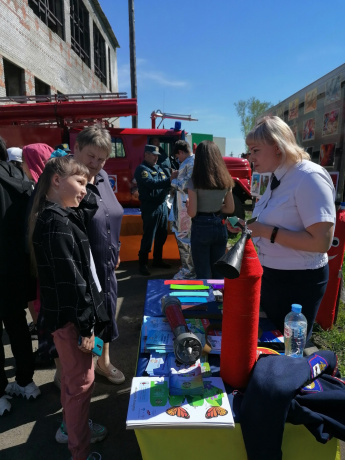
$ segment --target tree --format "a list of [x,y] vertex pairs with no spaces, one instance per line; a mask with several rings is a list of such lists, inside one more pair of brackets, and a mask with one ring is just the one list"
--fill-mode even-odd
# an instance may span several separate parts
[[252,97],[247,100],[240,100],[234,104],[236,108],[237,113],[240,118],[241,122],[241,130],[243,134],[245,139],[250,130],[254,128],[256,119],[264,112],[273,105],[269,102],[262,102],[254,97]]

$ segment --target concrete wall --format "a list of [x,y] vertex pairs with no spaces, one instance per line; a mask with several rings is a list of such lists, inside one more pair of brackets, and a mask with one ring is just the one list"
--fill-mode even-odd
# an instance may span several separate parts
[[51,86],[51,93],[54,94],[58,91],[62,93],[88,93],[109,92],[110,85],[107,81],[107,86],[101,83],[100,79],[93,72],[94,65],[93,50],[93,21],[97,26],[106,41],[107,71],[107,80],[108,80],[108,48],[110,48],[111,72],[112,80],[111,84],[112,92],[118,92],[118,82],[116,56],[116,48],[106,34],[106,30],[91,0],[83,0],[85,6],[89,10],[90,31],[90,47],[91,69],[87,66],[71,48],[70,11],[70,0],[64,0],[65,41],[45,25],[29,6],[27,0],[0,0],[0,96],[6,96],[5,82],[3,68],[3,57],[25,70],[25,89],[26,95],[35,95],[34,77],[36,77]]

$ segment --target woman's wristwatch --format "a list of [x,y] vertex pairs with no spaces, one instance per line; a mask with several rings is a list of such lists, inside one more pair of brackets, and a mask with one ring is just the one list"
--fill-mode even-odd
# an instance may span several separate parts
[[273,243],[274,243],[279,229],[278,227],[274,227],[272,233],[271,232],[270,242]]

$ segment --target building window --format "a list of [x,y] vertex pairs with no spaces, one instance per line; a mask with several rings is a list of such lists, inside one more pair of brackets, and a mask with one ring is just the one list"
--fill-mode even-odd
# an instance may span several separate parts
[[64,39],[63,6],[63,0],[27,0],[30,7],[39,18],[54,32],[61,38]]
[[90,41],[89,18],[89,14],[82,1],[80,0],[70,0],[70,11],[71,33],[71,44],[72,48],[75,52],[82,60],[86,65],[90,67]]
[[102,83],[106,85],[106,79],[107,81],[106,72],[106,52],[105,41],[103,37],[98,29],[94,23],[93,26],[94,48],[94,69],[95,73],[101,81]]
[[4,74],[5,78],[6,96],[18,96],[25,95],[25,75],[24,70],[11,62],[3,58]]
[[111,93],[112,91],[112,86],[111,69],[111,58],[110,47],[108,47],[108,87],[110,91]]
[[44,97],[46,96],[50,96],[51,94],[51,90],[50,86],[41,80],[35,77],[35,95],[38,96],[44,96],[40,98],[36,98],[36,102],[48,102],[52,99],[49,97]]

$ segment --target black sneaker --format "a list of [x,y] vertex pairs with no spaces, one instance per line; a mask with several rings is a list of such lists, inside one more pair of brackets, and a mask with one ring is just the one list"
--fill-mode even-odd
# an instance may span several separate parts
[[30,322],[28,325],[29,330],[31,337],[32,340],[38,340],[38,333],[36,324],[33,323],[35,322]]
[[168,269],[172,267],[171,265],[161,260],[153,260],[152,265],[152,267],[159,268]]
[[146,264],[144,265],[140,264],[139,267],[139,271],[141,275],[146,276],[150,276],[151,274],[149,270],[147,265]]

